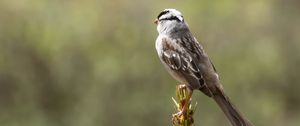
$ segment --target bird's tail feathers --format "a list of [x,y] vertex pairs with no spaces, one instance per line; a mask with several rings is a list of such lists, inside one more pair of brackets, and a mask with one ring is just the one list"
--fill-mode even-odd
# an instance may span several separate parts
[[232,124],[234,126],[253,126],[253,124],[243,116],[231,102],[228,97],[227,97],[222,89],[218,88],[216,88],[216,92],[214,93],[213,94],[213,98],[225,114]]

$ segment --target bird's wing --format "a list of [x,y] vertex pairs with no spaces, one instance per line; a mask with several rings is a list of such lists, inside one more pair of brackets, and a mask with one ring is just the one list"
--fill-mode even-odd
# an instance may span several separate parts
[[[202,54],[203,56],[204,50],[203,48],[197,40],[196,38],[192,37],[192,36],[191,34],[187,35],[191,37],[188,38],[193,38],[189,40],[190,44],[191,44],[190,48],[187,48],[188,50],[196,55],[196,57],[200,57]],[[209,58],[209,60],[215,72],[217,73],[217,71],[214,65],[211,61]]]
[[198,61],[196,52],[193,52],[194,48],[193,45],[187,45],[191,42],[183,44],[182,43],[183,40],[177,39],[173,39],[163,38],[162,41],[163,50],[162,57],[163,61],[167,64],[169,68],[176,72],[180,75],[184,77],[189,84],[190,88],[195,89],[199,89],[204,93],[209,96],[211,96],[210,92],[206,86],[202,77],[200,69],[198,67]]
[[204,82],[202,76],[198,67],[197,66],[197,60],[192,54],[191,56],[192,53],[181,45],[178,44],[181,42],[173,42],[178,40],[172,40],[167,38],[163,38],[162,41],[162,59],[167,65],[167,66],[178,74],[182,76],[189,84],[187,84],[190,88],[194,89],[198,89],[202,87],[204,84]]

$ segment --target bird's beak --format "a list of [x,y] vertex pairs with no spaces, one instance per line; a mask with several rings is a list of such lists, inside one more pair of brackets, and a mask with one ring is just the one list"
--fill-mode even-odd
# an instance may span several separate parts
[[159,20],[158,22],[158,19],[155,19],[154,23],[157,24],[158,24]]

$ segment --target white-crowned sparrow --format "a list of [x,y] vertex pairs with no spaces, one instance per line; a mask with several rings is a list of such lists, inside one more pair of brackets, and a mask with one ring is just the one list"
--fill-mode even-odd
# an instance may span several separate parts
[[[182,14],[178,11],[174,9],[165,9],[160,13],[155,21],[159,35],[156,40],[156,48],[159,58],[164,66],[167,70],[175,79],[181,83],[185,84],[190,90],[188,97],[189,100],[194,90],[201,90],[205,94],[215,100],[226,115],[230,121],[234,126],[250,126],[251,124],[247,119],[243,117],[240,113],[231,103],[228,98],[224,93],[222,85],[217,85],[209,86],[204,82],[206,81],[201,72],[199,67],[205,67],[205,65],[201,64],[203,59],[203,55],[206,55],[202,47],[193,36],[184,20]],[[215,74],[217,78],[219,78],[214,67],[208,58],[210,67]],[[182,111],[183,114],[186,110],[186,106],[185,106]]]

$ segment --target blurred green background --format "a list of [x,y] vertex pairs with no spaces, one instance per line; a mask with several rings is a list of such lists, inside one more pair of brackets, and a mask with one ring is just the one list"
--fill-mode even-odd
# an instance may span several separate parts
[[[171,115],[174,111],[174,105],[170,97],[175,97],[175,85],[178,84],[164,69],[158,59],[154,45],[157,35],[156,26],[153,22],[159,12],[166,8],[176,8],[182,12],[192,31],[209,54],[219,73],[226,92],[239,109],[257,126],[300,126],[300,98],[299,94],[300,50],[300,2],[296,0],[253,0],[249,1],[231,0],[224,1],[220,0],[151,0],[145,1],[135,0],[16,0],[0,0],[0,126],[166,126],[171,125]],[[200,126],[231,126],[214,102],[199,92],[194,92],[193,101],[198,103],[198,108],[195,116],[195,125]]]

